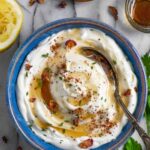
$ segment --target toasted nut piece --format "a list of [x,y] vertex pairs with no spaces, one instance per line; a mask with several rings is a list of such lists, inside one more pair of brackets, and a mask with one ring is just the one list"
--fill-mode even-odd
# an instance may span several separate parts
[[110,14],[111,14],[115,21],[118,20],[118,12],[116,8],[112,6],[109,6],[108,9]]
[[82,114],[84,111],[82,108],[78,108],[74,110],[73,113],[73,114],[78,116]]
[[127,89],[123,94],[123,96],[130,96],[131,94],[131,89]]
[[84,141],[79,144],[79,147],[85,149],[91,147],[93,144],[93,139],[88,139]]
[[35,102],[36,98],[30,98],[30,102],[33,102],[31,103]]
[[73,124],[73,125],[78,126],[79,122],[79,117],[76,117],[72,120]]
[[48,107],[52,112],[57,112],[58,108],[58,106],[56,102],[52,101],[50,101]]
[[50,47],[53,51],[54,51],[58,49],[61,45],[57,43],[53,45]]
[[75,41],[70,39],[71,40],[67,40],[65,44],[67,47],[71,49],[73,47],[77,45]]
[[25,70],[29,71],[32,66],[28,63],[26,64],[25,65]]

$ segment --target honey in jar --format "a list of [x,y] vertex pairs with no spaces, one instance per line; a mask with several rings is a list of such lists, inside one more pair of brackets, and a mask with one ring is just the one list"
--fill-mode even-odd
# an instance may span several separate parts
[[136,0],[133,7],[132,12],[132,17],[135,22],[136,22],[140,25],[145,26],[150,26],[150,0]]

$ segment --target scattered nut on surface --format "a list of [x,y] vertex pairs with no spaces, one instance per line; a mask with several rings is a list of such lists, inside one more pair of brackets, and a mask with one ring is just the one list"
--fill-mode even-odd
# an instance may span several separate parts
[[64,0],[62,0],[58,5],[59,8],[65,8],[67,5],[66,1]]
[[118,20],[118,12],[116,8],[112,6],[109,6],[108,9],[110,14],[111,14],[115,21]]

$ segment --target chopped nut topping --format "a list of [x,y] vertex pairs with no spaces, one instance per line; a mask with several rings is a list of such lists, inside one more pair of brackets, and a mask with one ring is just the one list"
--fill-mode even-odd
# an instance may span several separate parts
[[65,44],[67,47],[71,49],[73,47],[77,45],[75,41],[70,39],[71,40],[67,40]]
[[82,108],[78,108],[74,110],[73,113],[73,114],[78,115],[82,114],[84,110]]
[[109,6],[108,9],[110,14],[111,14],[115,21],[118,20],[118,12],[116,8],[112,6]]
[[76,109],[72,112],[73,116],[73,117],[72,121],[73,125],[78,126],[80,120],[83,119],[86,113],[82,108],[78,108]]
[[59,8],[65,8],[67,5],[66,1],[64,0],[62,0],[58,5]]
[[51,46],[51,48],[53,51],[57,50],[60,46],[60,44],[56,43],[56,44]]
[[29,64],[25,64],[25,68],[28,72],[32,66]]
[[91,147],[93,144],[93,139],[88,139],[84,141],[79,144],[79,147],[85,149]]
[[35,102],[36,98],[30,98],[30,102],[33,102],[31,103]]
[[50,101],[48,107],[52,112],[56,112],[58,110],[58,106],[56,102],[52,101]]
[[123,94],[123,96],[130,96],[131,94],[131,89],[127,89]]
[[79,117],[75,117],[72,121],[73,125],[78,126],[79,122]]

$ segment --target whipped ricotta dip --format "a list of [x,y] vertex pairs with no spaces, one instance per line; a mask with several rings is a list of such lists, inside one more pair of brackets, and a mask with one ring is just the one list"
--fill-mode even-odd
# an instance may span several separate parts
[[33,50],[28,54],[20,71],[18,76],[16,89],[18,105],[21,112],[25,120],[34,133],[46,142],[54,145],[62,149],[69,150],[91,149],[96,148],[115,139],[120,133],[123,127],[127,122],[127,118],[120,107],[116,102],[114,95],[115,87],[109,80],[103,68],[100,63],[85,56],[80,51],[81,47],[91,47],[104,54],[109,61],[113,66],[117,75],[119,83],[119,91],[123,101],[131,113],[133,113],[136,107],[137,99],[137,78],[133,71],[130,63],[120,48],[114,40],[102,32],[95,29],[87,28],[81,28],[77,29],[75,28],[61,31],[48,37],[43,41]]

